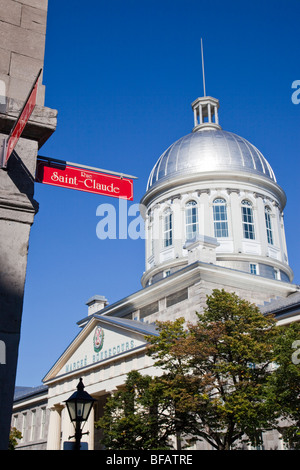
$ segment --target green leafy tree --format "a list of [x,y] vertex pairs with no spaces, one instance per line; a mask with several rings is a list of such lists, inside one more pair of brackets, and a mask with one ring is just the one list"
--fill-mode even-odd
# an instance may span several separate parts
[[184,442],[188,443],[202,439],[218,450],[227,450],[237,448],[243,443],[257,446],[262,444],[262,432],[267,429],[278,429],[290,447],[299,448],[300,338],[300,324],[278,327],[272,316],[263,316],[257,307],[234,294],[216,289],[207,299],[207,306],[194,324],[186,324],[183,318],[170,322],[157,323],[160,335],[148,337],[149,344],[148,353],[153,359],[160,372],[157,377],[142,376],[136,370],[130,373],[123,388],[108,399],[104,415],[97,424],[104,432],[103,444],[109,449],[134,450],[166,449],[172,447],[170,436],[177,437],[176,449],[180,449]]
[[169,436],[174,432],[170,418],[168,414],[169,404],[164,394],[164,384],[148,376],[143,376],[136,371],[132,371],[128,375],[124,386],[108,398],[104,411],[103,417],[96,423],[96,427],[101,428],[103,432],[104,436],[101,442],[106,449],[117,450],[161,450],[171,448]]
[[300,449],[300,323],[293,323],[287,326],[279,326],[280,333],[278,336],[274,346],[276,368],[270,379],[271,389],[273,394],[271,399],[278,404],[278,411],[279,419],[277,428],[289,448]]
[[149,352],[157,365],[165,371],[163,378],[174,396],[177,406],[177,412],[184,417],[181,433],[196,438],[201,438],[219,450],[232,449],[237,442],[243,441],[256,445],[261,444],[261,431],[273,424],[276,414],[276,408],[268,398],[268,378],[270,374],[270,365],[274,359],[273,344],[277,334],[276,322],[271,318],[263,316],[257,307],[233,294],[224,291],[216,290],[207,299],[207,307],[202,315],[198,315],[198,324],[191,324],[186,328],[183,320],[159,324],[160,336],[149,338],[150,344]]
[[20,431],[18,431],[14,426],[12,429],[11,427],[9,438],[9,446],[8,450],[15,450],[15,448],[18,444],[18,439],[19,441],[22,437],[22,435]]

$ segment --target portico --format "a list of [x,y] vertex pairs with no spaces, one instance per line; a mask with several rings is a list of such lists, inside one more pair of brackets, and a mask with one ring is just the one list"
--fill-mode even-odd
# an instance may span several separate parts
[[74,434],[74,427],[70,421],[65,402],[76,389],[79,377],[83,378],[85,389],[96,401],[83,430],[84,434],[81,441],[87,444],[89,450],[93,450],[95,446],[99,448],[99,442],[101,431],[95,430],[95,422],[101,416],[107,396],[123,384],[129,371],[135,369],[144,373],[155,374],[151,360],[145,354],[147,343],[145,335],[156,334],[155,329],[152,325],[139,324],[133,321],[131,326],[125,321],[120,319],[115,320],[99,315],[93,315],[79,334],[47,374],[43,381],[48,387],[49,428],[48,433],[47,450],[61,450]]

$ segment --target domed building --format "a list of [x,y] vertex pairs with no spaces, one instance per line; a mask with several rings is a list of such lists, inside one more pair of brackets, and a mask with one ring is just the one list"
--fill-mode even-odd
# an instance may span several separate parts
[[222,130],[218,117],[219,101],[210,97],[196,99],[192,106],[194,113],[194,128],[192,132],[173,143],[160,157],[153,168],[148,181],[147,190],[142,202],[147,208],[146,228],[147,232],[146,261],[146,271],[141,282],[144,287],[185,266],[193,259],[260,276],[266,278],[292,282],[293,274],[289,265],[284,231],[283,212],[286,202],[285,193],[277,183],[273,170],[267,160],[257,148],[245,139],[231,132]]
[[[87,421],[82,441],[84,447],[93,450],[100,449],[101,430],[95,430],[94,423],[102,414],[107,397],[124,384],[128,372],[135,370],[153,377],[159,373],[147,353],[147,336],[159,334],[154,323],[183,317],[188,321],[193,321],[206,305],[207,296],[215,289],[223,289],[232,292],[259,306],[263,314],[273,312],[279,324],[300,320],[299,306],[300,298],[299,286],[292,284],[293,274],[289,265],[284,231],[283,212],[286,202],[285,192],[278,184],[270,164],[257,148],[242,137],[221,128],[218,117],[219,101],[210,97],[202,97],[193,102],[194,126],[191,133],[179,139],[163,152],[151,171],[146,190],[141,202],[145,216],[145,271],[142,276],[140,290],[110,305],[104,296],[96,295],[87,301],[88,311],[78,323],[79,333],[43,378],[44,388],[26,390],[15,398],[12,425],[22,430],[23,439],[17,448],[57,450],[71,448],[74,431],[66,407],[66,401],[75,391],[81,377],[86,391],[94,398],[95,403]],[[283,447],[276,432],[270,431],[264,441],[264,449],[278,449]],[[197,442],[192,449],[211,449],[208,444]]]

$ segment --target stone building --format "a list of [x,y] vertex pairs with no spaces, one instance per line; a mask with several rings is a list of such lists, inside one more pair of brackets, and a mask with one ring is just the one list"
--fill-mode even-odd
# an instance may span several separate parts
[[19,442],[19,449],[26,450],[46,450],[47,446],[48,424],[49,412],[47,408],[48,392],[48,387],[44,386],[34,387],[35,388],[25,387],[17,387],[15,391],[14,402],[14,412],[11,427],[21,431],[22,437]]
[[[64,402],[75,390],[81,376],[86,390],[97,401],[84,430],[90,433],[84,437],[90,450],[99,448],[99,431],[94,430],[94,423],[101,415],[106,397],[123,384],[129,371],[134,370],[151,375],[159,373],[145,352],[147,345],[145,336],[157,334],[155,321],[172,320],[183,315],[189,321],[195,320],[195,312],[201,312],[206,302],[206,296],[216,288],[233,292],[259,306],[262,312],[275,311],[279,322],[299,321],[299,287],[293,284],[293,273],[289,264],[284,229],[283,212],[286,202],[285,192],[278,184],[270,164],[257,148],[243,138],[221,128],[218,115],[219,101],[210,97],[201,97],[192,104],[194,127],[191,133],[181,138],[167,149],[156,162],[150,175],[146,191],[141,202],[144,206],[146,238],[145,247],[145,271],[141,279],[142,289],[110,305],[105,297],[96,295],[87,302],[88,314],[78,321],[79,333],[44,377],[43,382],[47,389],[47,410],[48,430],[47,449],[62,449],[73,432]],[[279,448],[281,444],[276,433],[266,433],[265,449]],[[31,395],[29,400],[24,399],[22,405],[24,409],[28,401],[28,426],[32,421],[32,413],[45,405],[37,403],[36,409]],[[15,404],[13,422],[22,413],[19,399]],[[194,449],[210,448],[198,442]],[[29,433],[34,446],[36,437]],[[28,445],[27,441],[20,444],[20,449]]]
[[[5,360],[1,360],[0,375],[0,449],[7,449],[8,443],[18,352],[29,239],[30,231],[39,206],[34,197],[34,187],[37,152],[55,131],[57,111],[44,106],[45,92],[42,71],[38,84],[36,106],[27,124],[10,157],[6,168],[0,167],[0,233],[1,237],[0,258],[0,342]],[[21,111],[39,71],[43,69],[48,5],[47,0],[0,0],[0,158],[1,164],[4,145]]]
[[[96,295],[87,302],[88,314],[78,321],[79,333],[42,380],[48,392],[38,390],[35,403],[33,395],[16,399],[12,421],[19,426],[20,418],[26,436],[18,448],[30,448],[30,437],[32,447],[40,445],[48,449],[62,449],[74,432],[64,402],[74,391],[81,376],[88,393],[97,401],[85,427],[89,434],[85,439],[90,450],[99,448],[100,431],[95,431],[94,422],[101,416],[106,397],[123,384],[129,371],[134,370],[151,375],[159,373],[146,353],[146,335],[157,335],[155,322],[159,320],[173,320],[181,316],[190,321],[195,320],[195,312],[201,312],[206,302],[206,297],[216,288],[233,292],[259,306],[262,312],[275,311],[279,322],[299,321],[299,287],[293,284],[293,272],[289,265],[284,229],[283,212],[286,202],[285,192],[278,184],[270,164],[257,148],[243,138],[221,129],[218,116],[219,101],[210,97],[202,97],[193,102],[194,126],[192,132],[171,145],[159,158],[150,175],[146,192],[141,201],[144,207],[146,236],[145,251],[145,271],[142,277],[140,290],[110,305],[105,297]],[[276,433],[269,432],[265,437],[265,449],[279,448],[281,444]],[[43,423],[47,420],[47,443],[41,439],[41,432],[36,426],[36,422]],[[197,443],[194,449],[209,448],[208,445]],[[47,394],[47,412],[43,413]],[[45,418],[36,420],[38,415]]]

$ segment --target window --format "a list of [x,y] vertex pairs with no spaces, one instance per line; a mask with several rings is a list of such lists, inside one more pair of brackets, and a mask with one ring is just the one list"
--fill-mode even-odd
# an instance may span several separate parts
[[253,263],[250,263],[250,274],[258,275],[258,268],[257,264]]
[[164,215],[164,247],[167,247],[172,245],[173,241],[173,215],[171,211],[172,210],[167,210]]
[[186,204],[185,209],[186,231],[186,239],[189,240],[194,238],[198,233],[198,220],[197,203],[194,201],[190,201]]
[[171,275],[171,271],[170,270],[166,270],[165,272],[164,270],[163,276],[165,277],[169,277]]
[[159,311],[159,305],[158,301],[156,301],[152,303],[145,306],[140,309],[140,321],[143,321],[145,317],[146,317],[155,313]]
[[22,424],[21,433],[22,435],[21,442],[24,442],[25,440],[26,427],[27,415],[28,414],[24,413],[22,415]]
[[216,238],[223,237],[228,237],[228,229],[227,212],[227,208],[225,199],[221,198],[218,198],[214,200],[213,205],[213,209],[214,231],[214,235]]
[[279,269],[275,268],[274,267],[273,276],[274,274],[274,279],[277,280],[281,280],[281,277]]
[[243,232],[244,238],[254,240],[255,238],[254,222],[253,215],[252,205],[250,201],[246,200],[242,200],[242,212]]
[[274,245],[273,244],[273,237],[271,221],[271,210],[269,207],[265,207],[265,217],[267,236],[268,244]]
[[18,416],[19,415],[14,415],[13,418],[13,423],[12,427],[17,428]]
[[42,440],[45,436],[46,422],[46,408],[43,407],[41,410],[41,424],[40,433],[40,437]]
[[36,412],[37,411],[33,410],[31,416],[31,426],[30,441],[33,441],[35,437],[36,418]]
[[166,297],[166,307],[169,307],[185,300],[188,299],[188,288],[185,288],[170,295]]

